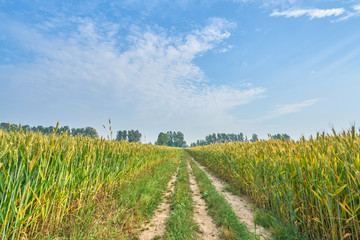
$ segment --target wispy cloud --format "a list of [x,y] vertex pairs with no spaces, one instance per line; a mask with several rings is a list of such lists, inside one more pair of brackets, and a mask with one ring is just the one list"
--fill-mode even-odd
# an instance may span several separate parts
[[28,86],[37,86],[42,92],[56,95],[65,92],[89,91],[93,94],[115,98],[114,111],[119,106],[124,105],[136,112],[138,118],[154,122],[171,123],[172,127],[188,125],[189,129],[195,126],[204,125],[214,126],[220,124],[228,124],[236,119],[228,112],[234,107],[248,103],[257,98],[261,97],[266,89],[253,87],[235,88],[225,84],[212,84],[200,67],[194,64],[193,60],[198,56],[213,49],[230,37],[231,30],[235,27],[234,23],[218,18],[212,18],[208,25],[201,28],[195,29],[187,34],[171,35],[163,29],[141,28],[133,26],[131,32],[126,37],[127,45],[123,51],[117,46],[125,39],[118,40],[116,32],[116,26],[102,25],[95,24],[91,19],[79,19],[75,30],[65,36],[61,35],[44,36],[41,29],[32,29],[25,26],[17,26],[12,33],[21,43],[26,50],[32,52],[36,57],[30,61],[17,66],[2,77],[10,81],[21,79],[20,85],[26,82]]
[[346,15],[336,20],[338,22],[344,21],[354,17],[360,16],[360,4],[356,5],[355,4],[352,8],[352,10],[347,10],[345,14]]
[[268,120],[280,117],[287,114],[291,113],[300,112],[304,109],[313,105],[320,101],[320,99],[310,99],[303,102],[294,104],[289,104],[279,105],[272,111],[266,116],[263,118],[261,119],[264,120]]
[[224,47],[219,50],[219,52],[224,53],[228,52],[229,51],[235,47],[232,45],[228,45]]
[[353,6],[353,9],[356,11],[360,11],[360,4]]
[[321,18],[333,16],[337,16],[341,15],[345,12],[345,8],[333,8],[331,9],[294,9],[283,11],[274,10],[270,15],[275,17],[280,16],[284,16],[288,18],[293,17],[295,18],[306,15],[307,16],[311,19],[317,18]]

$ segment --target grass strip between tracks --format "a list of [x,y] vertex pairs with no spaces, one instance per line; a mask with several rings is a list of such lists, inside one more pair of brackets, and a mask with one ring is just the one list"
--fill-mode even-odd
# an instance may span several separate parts
[[175,185],[175,190],[174,194],[172,198],[172,203],[171,208],[170,217],[167,221],[166,232],[164,238],[167,239],[179,240],[188,239],[186,240],[196,239],[196,232],[198,229],[198,227],[194,221],[193,204],[192,193],[190,188],[189,173],[187,167],[187,160],[185,157],[184,152],[182,158]]
[[206,202],[208,209],[209,215],[212,216],[218,226],[221,226],[221,238],[224,239],[256,239],[248,230],[244,223],[240,223],[236,215],[233,211],[231,207],[220,193],[218,193],[205,173],[190,159],[190,164],[201,192],[202,196]]

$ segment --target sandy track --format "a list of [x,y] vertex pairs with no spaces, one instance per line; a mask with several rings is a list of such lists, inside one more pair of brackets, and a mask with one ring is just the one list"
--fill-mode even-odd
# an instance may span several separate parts
[[219,236],[220,232],[214,221],[208,213],[205,201],[201,197],[200,189],[199,188],[196,182],[196,180],[192,172],[191,166],[190,166],[188,162],[189,175],[190,179],[190,187],[193,194],[194,208],[194,219],[197,224],[198,224],[199,228],[199,232],[197,234],[197,239],[211,240],[215,240],[219,239]]
[[250,231],[253,232],[262,239],[271,239],[271,233],[267,230],[261,226],[257,225],[255,229],[254,218],[254,211],[250,206],[250,202],[251,202],[249,198],[245,196],[237,196],[231,193],[224,190],[224,186],[223,182],[209,173],[207,171],[203,166],[193,159],[197,166],[206,173],[208,177],[212,182],[218,192],[222,194],[231,206],[240,221],[244,222],[247,226]]
[[175,183],[178,170],[177,170],[168,184],[166,193],[164,194],[163,199],[151,220],[146,225],[142,227],[142,229],[146,229],[139,235],[139,240],[151,240],[156,236],[161,236],[165,233],[166,227],[166,220],[170,215],[170,206],[169,197],[174,193],[175,187]]

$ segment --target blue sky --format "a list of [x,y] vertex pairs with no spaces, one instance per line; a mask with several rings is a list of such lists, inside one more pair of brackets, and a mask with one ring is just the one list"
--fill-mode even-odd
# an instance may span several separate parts
[[144,134],[143,142],[154,142],[160,131],[174,130],[184,132],[188,144],[213,132],[257,134],[262,138],[267,138],[267,134],[286,133],[296,139],[303,135],[307,137],[319,131],[329,131],[332,126],[339,130],[346,129],[360,118],[360,7],[360,1],[317,0],[313,1],[287,0],[194,0],[114,1],[98,0],[84,1],[54,0],[18,1],[0,0],[0,121],[45,126],[59,124],[74,127],[92,126],[105,136],[102,126],[111,118],[113,131],[125,129],[138,129]]

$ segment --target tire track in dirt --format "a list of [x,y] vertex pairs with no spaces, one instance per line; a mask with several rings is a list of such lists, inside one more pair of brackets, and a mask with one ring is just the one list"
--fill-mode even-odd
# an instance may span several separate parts
[[199,239],[210,240],[215,240],[219,239],[220,230],[219,229],[210,215],[208,214],[206,205],[205,200],[201,198],[201,194],[194,175],[193,174],[192,169],[188,161],[189,176],[190,180],[190,188],[193,194],[194,208],[194,219],[197,224],[198,224],[199,228],[199,232],[197,234],[197,238]]
[[163,236],[165,232],[166,228],[166,220],[170,215],[170,210],[171,204],[169,200],[169,197],[174,193],[175,189],[175,184],[177,173],[179,169],[179,167],[176,172],[172,177],[172,178],[169,182],[167,188],[167,190],[164,195],[162,201],[158,207],[154,215],[150,221],[141,228],[146,230],[141,232],[138,238],[140,240],[151,240],[155,238],[157,236]]
[[255,228],[254,217],[254,212],[250,205],[251,200],[245,196],[238,196],[224,190],[224,185],[222,181],[212,175],[206,170],[204,166],[200,165],[196,160],[192,159],[199,168],[204,171],[218,192],[222,194],[231,206],[236,214],[240,221],[244,222],[250,231],[256,233],[257,236],[260,236],[260,239],[272,239],[270,232],[261,226],[257,225]]

